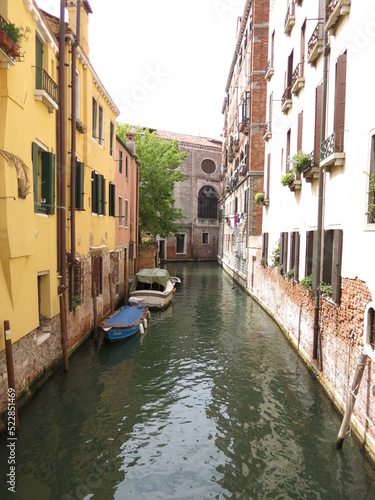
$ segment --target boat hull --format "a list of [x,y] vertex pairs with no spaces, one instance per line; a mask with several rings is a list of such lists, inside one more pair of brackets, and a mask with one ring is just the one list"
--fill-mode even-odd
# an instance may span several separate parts
[[105,320],[99,323],[99,325],[102,329],[107,339],[114,341],[127,339],[132,337],[139,331],[141,323],[143,324],[148,314],[148,308],[144,306],[140,307],[123,306],[108,318]]
[[166,289],[163,292],[154,290],[135,290],[129,293],[129,302],[131,305],[131,298],[139,299],[150,309],[158,309],[158,310],[167,308],[171,304],[173,296],[173,286],[171,282],[168,282]]

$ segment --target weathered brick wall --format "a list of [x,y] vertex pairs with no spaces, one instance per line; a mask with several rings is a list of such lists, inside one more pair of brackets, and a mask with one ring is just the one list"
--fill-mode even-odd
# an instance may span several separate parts
[[158,266],[158,247],[157,243],[147,245],[139,245],[138,262],[138,270],[143,269],[150,269],[154,268]]
[[[367,284],[358,279],[343,279],[341,304],[337,305],[325,299],[320,298],[320,323],[321,343],[318,350],[318,360],[313,360],[313,335],[315,298],[313,293],[306,290],[299,284],[282,276],[277,268],[260,266],[261,256],[259,249],[257,256],[253,288],[249,291],[270,313],[278,322],[292,343],[298,350],[308,365],[317,375],[333,401],[340,410],[344,411],[347,397],[363,346],[364,311],[366,306],[372,299]],[[372,393],[375,382],[375,372],[374,365],[369,358],[361,383],[353,414],[352,423],[353,428],[365,444],[371,457],[375,460],[375,398]]]

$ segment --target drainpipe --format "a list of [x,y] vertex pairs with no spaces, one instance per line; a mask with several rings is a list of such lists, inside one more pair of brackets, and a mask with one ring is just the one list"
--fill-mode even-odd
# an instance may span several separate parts
[[58,289],[60,304],[60,318],[62,341],[63,358],[65,371],[68,371],[68,351],[66,313],[66,303],[64,293],[66,289],[66,200],[66,177],[65,173],[66,165],[66,147],[65,124],[65,24],[64,20],[66,0],[60,0],[60,14],[59,37],[59,123],[60,127],[59,148],[59,180],[60,184],[59,190],[60,198],[58,211],[60,211],[59,222],[60,237],[61,275],[61,283]]
[[76,121],[77,117],[76,106],[77,97],[76,88],[76,62],[77,48],[80,43],[80,22],[81,0],[77,0],[76,7],[76,33],[75,40],[72,47],[72,57],[71,78],[72,86],[71,91],[72,95],[71,110],[71,165],[70,194],[71,216],[71,258],[73,265],[75,261],[76,243],[75,197],[76,191],[75,179],[76,165]]
[[[317,234],[316,257],[316,283],[315,296],[314,319],[313,359],[316,360],[318,356],[319,319],[320,307],[319,305],[320,299],[319,289],[320,285],[321,261],[321,253],[323,222],[323,209],[324,187],[323,167],[319,167],[319,178],[318,211]],[[328,34],[323,25],[323,70],[322,93],[321,131],[320,138],[320,145],[324,141],[325,137],[326,102],[327,86],[328,45]],[[326,10],[327,0],[326,0],[324,12]]]

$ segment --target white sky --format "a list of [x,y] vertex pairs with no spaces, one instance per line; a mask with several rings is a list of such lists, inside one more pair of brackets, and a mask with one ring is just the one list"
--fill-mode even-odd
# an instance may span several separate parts
[[[221,113],[226,83],[236,43],[237,18],[242,15],[246,0],[89,0],[93,13],[89,18],[90,60],[103,84],[120,110],[119,122],[176,132],[215,138],[220,138],[223,127],[223,117]],[[39,7],[58,16],[60,9],[60,0],[36,0]]]

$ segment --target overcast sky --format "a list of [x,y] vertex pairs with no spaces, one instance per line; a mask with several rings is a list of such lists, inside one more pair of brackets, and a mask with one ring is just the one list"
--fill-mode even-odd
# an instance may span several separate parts
[[[237,18],[242,15],[246,0],[89,0],[93,12],[89,18],[90,59],[100,79],[120,110],[119,122],[220,139],[223,126],[223,117],[221,113],[226,83],[236,43]],[[37,0],[39,7],[53,14],[59,15],[61,0]]]

